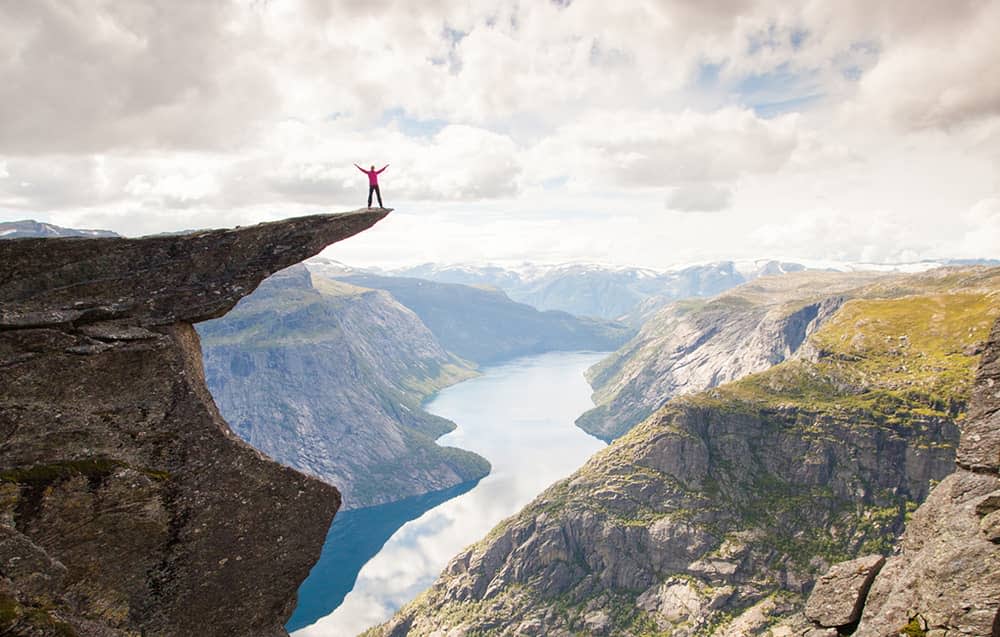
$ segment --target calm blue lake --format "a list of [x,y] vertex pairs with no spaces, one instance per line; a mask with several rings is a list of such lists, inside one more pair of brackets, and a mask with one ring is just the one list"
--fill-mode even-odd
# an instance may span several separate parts
[[521,509],[546,487],[573,472],[605,444],[576,428],[573,420],[593,405],[583,372],[606,354],[587,352],[557,352],[522,358],[484,370],[483,375],[442,391],[426,408],[459,424],[457,430],[441,438],[439,443],[475,451],[492,462],[493,472],[478,483],[393,504],[337,514],[321,558],[299,593],[299,605],[288,626],[294,637],[349,637],[388,619],[400,607],[431,585],[449,560],[464,547],[482,538],[497,523]]

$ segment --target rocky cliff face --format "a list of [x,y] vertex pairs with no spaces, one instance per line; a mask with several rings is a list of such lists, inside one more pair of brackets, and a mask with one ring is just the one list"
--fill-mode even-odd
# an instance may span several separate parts
[[697,300],[678,301],[662,310],[644,324],[637,335],[620,349],[588,372],[598,406],[581,416],[576,423],[587,432],[608,441],[622,435],[673,397],[710,388],[768,368],[795,354],[811,333],[839,308],[852,291],[881,277],[870,273],[832,273],[802,272],[776,277],[767,277],[725,293],[709,301]]
[[272,277],[223,318],[200,324],[208,386],[235,433],[272,457],[337,486],[343,494],[345,509],[370,506],[447,488],[483,477],[490,469],[487,461],[469,451],[438,447],[433,441],[456,425],[422,410],[421,402],[434,391],[475,374],[470,364],[445,351],[422,322],[385,292],[319,279],[314,283],[304,266],[295,266]]
[[983,356],[967,420],[963,425],[956,471],[943,480],[917,510],[902,536],[900,553],[887,561],[868,590],[861,590],[847,599],[831,598],[819,588],[809,598],[810,607],[825,604],[837,611],[831,616],[806,611],[806,615],[822,627],[835,628],[844,624],[844,610],[850,606],[864,607],[854,635],[870,637],[899,634],[941,637],[967,635],[1000,637],[1000,443],[1000,325],[997,321]]
[[293,607],[297,587],[317,557],[340,499],[335,488],[271,461],[232,434],[205,388],[199,342],[191,323],[222,315],[266,277],[376,223],[387,211],[320,215],[237,229],[138,239],[20,239],[0,243],[0,417],[0,633],[12,635],[151,635],[162,636],[219,635],[277,636]]
[[[934,273],[869,289],[867,298],[847,301],[805,341],[809,354],[720,387],[672,400],[566,480],[552,486],[523,511],[498,526],[484,540],[457,555],[432,588],[371,635],[707,635],[794,635],[799,627],[775,625],[803,609],[806,594],[831,563],[865,554],[888,554],[907,519],[932,486],[952,470],[961,422],[972,391],[977,361],[1000,310],[1000,271],[977,269]],[[965,515],[979,505],[982,520],[989,518],[986,486],[948,491],[965,499]],[[965,562],[944,554],[926,563],[964,567],[980,579],[995,574],[990,562]],[[881,574],[871,588],[873,597],[894,581]],[[881,573],[899,572],[890,560]],[[981,376],[977,392],[990,383]]]

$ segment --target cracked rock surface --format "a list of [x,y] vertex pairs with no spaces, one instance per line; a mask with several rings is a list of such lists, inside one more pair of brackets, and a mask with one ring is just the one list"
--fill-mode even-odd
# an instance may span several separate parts
[[222,315],[266,277],[374,224],[389,212],[381,210],[296,218],[243,228],[134,239],[19,239],[0,242],[0,471],[0,633],[7,635],[151,636],[212,635],[279,636],[294,606],[296,589],[317,558],[341,497],[335,488],[276,463],[236,438],[223,420],[205,386],[199,340],[191,323]]

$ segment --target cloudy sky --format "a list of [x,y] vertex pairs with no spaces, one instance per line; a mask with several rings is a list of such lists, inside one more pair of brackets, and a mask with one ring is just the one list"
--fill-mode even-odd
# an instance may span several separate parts
[[33,218],[68,226],[109,228],[128,235],[244,223],[364,206],[367,180],[351,163],[391,165],[381,177],[386,204],[397,210],[375,229],[332,249],[327,255],[355,264],[394,265],[427,261],[594,261],[656,267],[721,258],[780,257],[877,262],[949,257],[1000,257],[1000,1],[843,0],[810,2],[533,0],[521,2],[464,0],[244,0],[195,2],[111,0],[0,0],[0,221]]

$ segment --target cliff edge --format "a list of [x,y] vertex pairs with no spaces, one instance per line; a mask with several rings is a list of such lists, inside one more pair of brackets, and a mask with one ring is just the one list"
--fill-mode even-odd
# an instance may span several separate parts
[[[832,603],[818,586],[809,601],[815,608],[827,603],[846,619],[840,622],[806,610],[807,617],[833,634],[854,629],[845,620],[861,620],[852,634],[862,637],[879,637],[900,634],[931,637],[968,635],[1000,637],[1000,460],[1000,319],[996,322],[986,344],[956,457],[956,470],[935,487],[927,499],[915,512],[902,537],[899,552],[887,560],[869,588]],[[842,612],[854,606],[854,613]]]
[[341,497],[335,488],[275,463],[238,439],[221,417],[205,385],[199,339],[191,324],[223,315],[270,274],[374,225],[389,211],[364,211],[304,217],[242,228],[133,239],[19,239],[0,242],[0,470],[0,633],[7,635],[240,635],[268,637],[286,634],[282,626],[293,609],[297,587],[317,558]]

